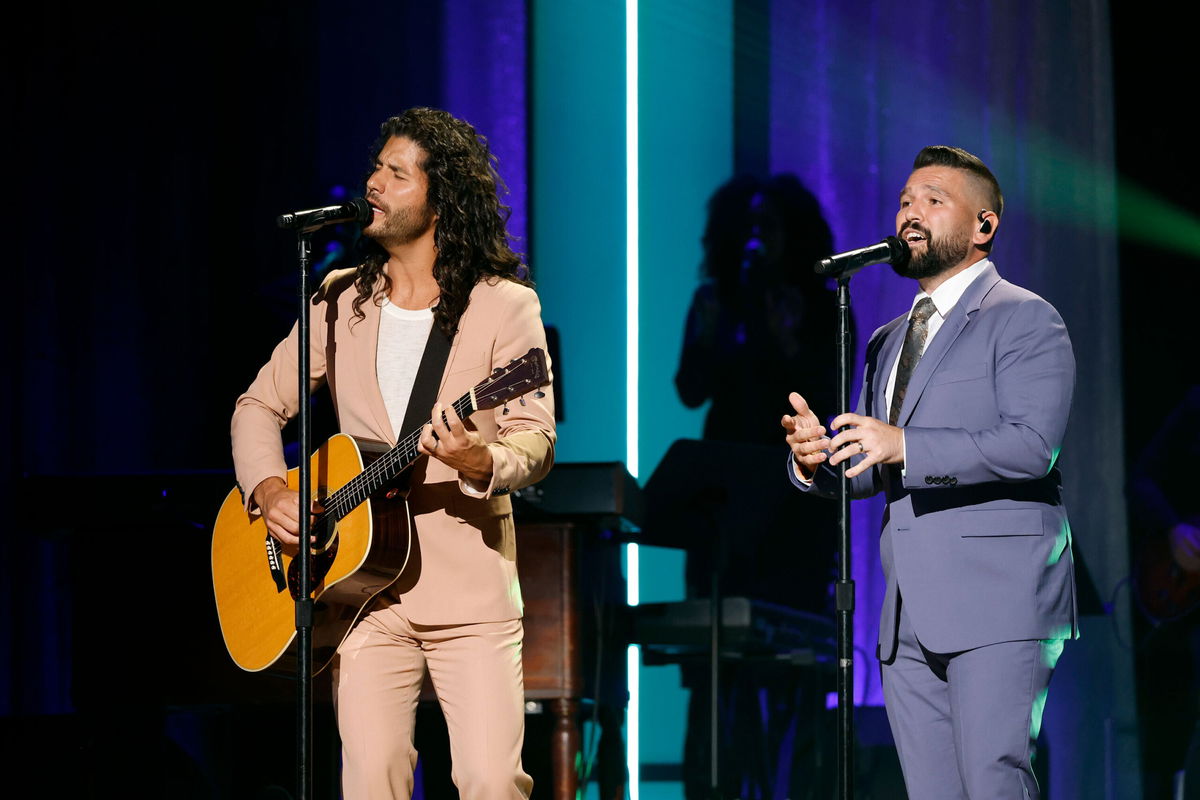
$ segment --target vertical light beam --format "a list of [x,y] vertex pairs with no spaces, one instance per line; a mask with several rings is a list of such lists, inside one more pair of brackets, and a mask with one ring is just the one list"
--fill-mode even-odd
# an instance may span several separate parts
[[627,649],[627,668],[629,697],[627,715],[627,759],[629,800],[640,800],[640,774],[638,754],[639,748],[639,728],[637,722],[640,703],[640,649],[638,645],[629,645]]
[[626,359],[627,386],[626,415],[626,461],[629,472],[636,479],[638,475],[638,429],[639,333],[638,329],[639,307],[639,201],[638,182],[639,178],[638,93],[638,0],[626,0],[626,250],[627,254]]
[[[627,648],[627,674],[628,704],[626,720],[627,770],[629,790],[629,800],[640,800],[640,781],[640,728],[639,724],[640,704],[640,646],[630,644]],[[626,601],[628,606],[637,606],[640,601],[640,556],[638,543],[628,543],[625,552],[625,569],[627,585],[627,594]]]
[[628,543],[626,547],[626,562],[627,596],[626,601],[628,606],[637,606],[640,602],[640,587],[639,583],[640,569],[640,558],[639,547],[637,543]]
[[[639,471],[638,447],[639,313],[639,219],[638,0],[626,0],[626,244],[627,262],[626,281],[627,293],[626,316],[626,460],[629,473],[636,479]],[[640,647],[631,644],[627,650],[628,704],[626,721],[627,771],[630,800],[640,800],[639,728],[640,696]],[[640,595],[638,546],[631,543],[627,548],[627,604],[638,605]]]

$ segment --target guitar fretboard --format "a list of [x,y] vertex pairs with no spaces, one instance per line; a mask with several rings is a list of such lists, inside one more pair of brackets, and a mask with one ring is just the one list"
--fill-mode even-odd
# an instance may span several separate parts
[[[333,521],[338,521],[410,466],[421,454],[417,448],[424,424],[401,439],[396,446],[386,452],[360,473],[325,499],[323,516],[332,517]],[[451,405],[460,420],[464,420],[477,410],[472,403],[471,393],[467,392]]]

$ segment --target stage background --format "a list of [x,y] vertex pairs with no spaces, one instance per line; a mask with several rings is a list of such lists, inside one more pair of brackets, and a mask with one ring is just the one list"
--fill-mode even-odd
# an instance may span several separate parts
[[[228,470],[227,420],[233,401],[294,317],[291,241],[271,225],[274,214],[359,193],[377,123],[407,106],[435,104],[467,118],[489,137],[508,187],[513,224],[542,295],[545,320],[560,330],[567,417],[560,428],[560,460],[626,460],[644,483],[673,439],[699,435],[702,413],[682,408],[672,386],[687,303],[697,279],[707,194],[736,171],[794,171],[820,198],[840,249],[871,243],[891,231],[896,196],[916,151],[929,142],[956,143],[981,155],[1000,177],[1008,205],[994,257],[1003,275],[1051,299],[1069,323],[1079,364],[1075,409],[1062,461],[1077,552],[1103,605],[1084,619],[1084,639],[1066,649],[1047,711],[1052,798],[1137,797],[1139,763],[1129,649],[1128,542],[1123,486],[1126,463],[1197,376],[1186,347],[1198,257],[1194,166],[1181,128],[1151,90],[1190,75],[1183,26],[1157,25],[1103,2],[907,3],[776,0],[640,4],[638,433],[631,453],[627,427],[625,6],[612,0],[330,4],[250,3],[233,12],[163,6],[135,15],[47,0],[14,24],[4,60],[10,128],[9,333],[2,339],[12,374],[0,415],[9,444],[0,477],[11,492],[23,476],[49,476],[33,504],[18,491],[0,569],[0,711],[10,732],[23,720],[79,713],[79,609],[111,626],[120,644],[183,636],[170,629],[138,630],[143,608],[170,609],[178,571],[205,575],[205,564],[160,562],[155,535],[135,522],[146,510],[119,495],[96,497],[97,476]],[[872,654],[881,582],[876,543],[879,502],[855,508],[856,643]],[[853,281],[859,343],[910,303],[913,288],[881,268]],[[671,674],[647,675],[667,712],[643,703],[647,763],[670,763],[683,734]],[[110,655],[170,686],[173,666],[137,649],[114,646]],[[678,556],[650,553],[648,583],[678,592]],[[79,560],[93,551],[125,568],[91,584],[80,580]],[[319,242],[325,266],[347,262],[347,232],[332,231]],[[874,662],[859,659],[858,698],[868,704],[880,701]],[[189,643],[196,658],[223,657],[209,630]],[[207,519],[195,518],[190,535],[201,554]],[[95,538],[80,538],[79,520],[94,520]]]

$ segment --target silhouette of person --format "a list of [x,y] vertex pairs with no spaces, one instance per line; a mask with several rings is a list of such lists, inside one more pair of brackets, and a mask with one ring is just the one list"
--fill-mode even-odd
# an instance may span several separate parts
[[[836,295],[812,266],[833,251],[832,235],[816,199],[793,174],[781,174],[765,179],[739,175],[718,188],[709,200],[701,280],[690,305],[675,384],[685,406],[696,408],[711,400],[702,436],[706,440],[777,446],[779,416],[789,411],[785,399],[796,376],[816,366],[822,377],[811,384],[827,392],[822,408],[836,406]],[[809,721],[815,691],[795,667],[768,666],[747,661],[723,664],[720,682],[721,757],[721,795],[731,797],[818,796],[821,782],[802,765],[804,748],[812,746]],[[787,496],[751,529],[727,532],[725,547],[713,542],[688,549],[687,582],[689,597],[710,597],[714,564],[718,569],[721,595],[740,596],[816,613],[828,613],[830,582],[834,574],[835,522],[832,509],[809,503],[797,495]],[[708,664],[683,664],[683,684],[692,690],[684,758],[685,792],[689,800],[709,799]],[[744,503],[753,503],[753,486],[732,487]],[[762,457],[752,447],[745,457]],[[738,475],[737,464],[731,464],[729,474]]]
[[835,300],[823,277],[816,274],[812,264],[832,252],[832,235],[815,198],[794,175],[782,174],[765,181],[747,176],[735,177],[719,188],[709,201],[709,216],[703,238],[703,281],[694,294],[686,324],[683,348],[675,381],[681,400],[692,409],[712,400],[704,428],[704,439],[775,444],[778,438],[776,417],[789,410],[781,407],[775,389],[785,390],[802,366],[815,361],[828,371],[828,379],[812,382],[827,387],[829,407],[835,406]]

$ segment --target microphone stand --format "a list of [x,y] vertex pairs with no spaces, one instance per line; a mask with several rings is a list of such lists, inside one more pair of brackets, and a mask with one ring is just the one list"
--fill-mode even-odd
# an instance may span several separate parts
[[299,397],[299,494],[301,507],[299,533],[300,544],[297,556],[299,560],[298,585],[296,600],[297,661],[296,668],[297,690],[296,714],[297,800],[312,800],[312,730],[313,693],[312,655],[313,605],[311,581],[311,506],[310,459],[311,445],[310,380],[310,300],[309,277],[312,249],[312,234],[320,225],[299,230],[297,234],[297,255],[299,263],[298,362]]
[[[839,543],[838,578],[835,589],[837,666],[838,726],[837,762],[838,766],[838,799],[849,800],[853,797],[854,761],[853,707],[854,703],[853,690],[854,686],[853,615],[855,603],[855,590],[851,567],[850,487],[846,472],[850,465],[848,460],[840,463],[838,498]],[[850,409],[850,364],[852,345],[850,306],[849,275],[842,275],[837,282],[838,325],[837,340],[837,409]]]
[[357,198],[345,204],[280,215],[276,221],[280,228],[297,230],[297,255],[300,270],[298,287],[298,353],[299,411],[298,415],[300,456],[298,465],[300,509],[298,561],[295,613],[297,651],[296,676],[297,681],[296,714],[297,800],[311,800],[313,792],[312,738],[313,730],[313,672],[312,668],[313,626],[311,512],[313,501],[310,470],[311,437],[310,296],[309,282],[312,258],[312,233],[327,225],[352,221],[365,226],[371,218],[373,211],[365,199]]
[[[851,463],[847,460],[840,463],[838,482],[839,553],[838,578],[835,588],[837,643],[838,747],[838,799],[849,800],[853,797],[854,768],[853,698],[854,678],[853,622],[855,591],[851,568],[850,483],[846,473]],[[910,259],[909,247],[903,240],[889,235],[879,244],[835,255],[817,262],[814,268],[817,273],[836,278],[838,314],[837,353],[837,408],[842,411],[850,410],[850,366],[852,343],[849,282],[852,276],[866,266],[879,263],[904,264]]]

